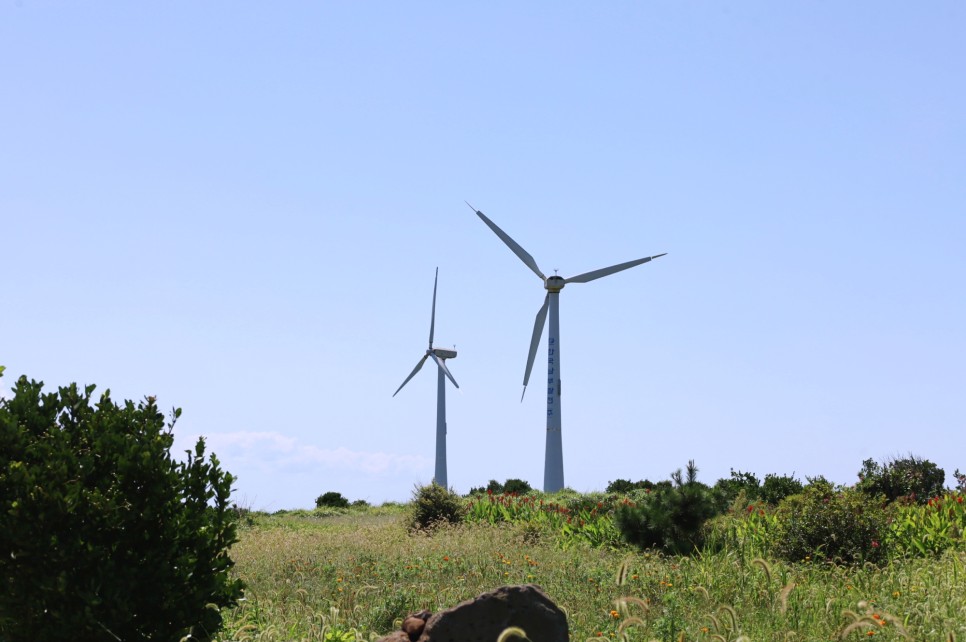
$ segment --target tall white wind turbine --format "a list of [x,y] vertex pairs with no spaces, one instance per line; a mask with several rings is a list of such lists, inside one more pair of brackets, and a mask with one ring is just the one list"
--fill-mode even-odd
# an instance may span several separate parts
[[438,281],[438,267],[434,283],[434,289],[430,332],[429,337],[429,346],[426,352],[409,375],[394,393],[393,397],[416,375],[428,358],[432,357],[438,366],[437,399],[436,444],[435,473],[433,482],[447,489],[446,436],[445,385],[445,378],[449,378],[455,387],[460,388],[445,364],[446,359],[456,358],[457,354],[456,349],[450,350],[433,347],[437,285]]
[[565,279],[556,275],[548,277],[541,272],[533,257],[480,211],[467,203],[490,229],[507,245],[514,254],[543,281],[547,294],[543,304],[536,316],[523,382],[525,393],[548,312],[550,317],[548,344],[547,411],[547,429],[545,459],[544,492],[553,492],[564,488],[564,483],[561,429],[562,425],[560,372],[561,354],[559,327],[559,293],[567,283],[585,283],[650,261],[666,254],[661,254],[631,261],[596,270]]

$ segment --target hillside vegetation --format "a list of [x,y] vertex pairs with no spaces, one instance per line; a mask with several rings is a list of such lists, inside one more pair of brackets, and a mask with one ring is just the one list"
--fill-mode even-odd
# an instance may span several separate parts
[[[537,583],[568,615],[572,639],[681,640],[832,640],[845,639],[966,640],[966,584],[962,492],[951,492],[922,504],[884,505],[887,523],[881,539],[864,543],[874,561],[831,559],[819,547],[793,560],[775,545],[792,537],[804,547],[803,522],[817,521],[819,528],[834,528],[838,518],[813,518],[814,503],[853,512],[862,500],[856,489],[835,489],[820,482],[773,505],[759,500],[748,502],[743,489],[720,515],[703,524],[702,548],[672,555],[659,545],[628,545],[614,517],[646,502],[654,490],[639,488],[625,494],[476,494],[463,499],[463,520],[422,529],[412,521],[421,490],[412,504],[248,515],[233,552],[238,576],[247,584],[246,599],[225,614],[224,640],[369,640],[394,629],[405,614],[421,609],[440,610],[504,584]],[[908,540],[931,543],[931,548],[911,545]],[[876,494],[866,501],[881,502]]]

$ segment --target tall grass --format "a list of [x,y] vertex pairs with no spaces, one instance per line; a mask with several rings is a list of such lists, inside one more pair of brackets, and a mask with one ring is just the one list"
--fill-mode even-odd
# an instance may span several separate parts
[[894,561],[886,566],[843,567],[789,564],[751,557],[733,549],[689,557],[669,557],[612,546],[594,548],[573,539],[566,548],[552,531],[524,523],[486,521],[438,529],[432,535],[408,533],[403,508],[356,510],[319,519],[311,513],[256,517],[233,550],[237,574],[249,585],[244,602],[224,614],[227,626],[220,640],[370,640],[395,628],[404,614],[421,609],[440,610],[504,584],[537,583],[567,614],[573,641],[594,638],[641,640],[769,640],[902,639],[946,641],[953,635],[966,640],[966,554],[950,550],[938,557]]

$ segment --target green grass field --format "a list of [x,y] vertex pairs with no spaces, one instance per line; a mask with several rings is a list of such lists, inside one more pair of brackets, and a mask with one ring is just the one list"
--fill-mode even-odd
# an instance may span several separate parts
[[883,566],[842,567],[769,561],[731,550],[689,557],[669,557],[618,546],[591,547],[578,541],[566,545],[550,530],[518,522],[495,525],[480,523],[443,528],[430,535],[407,532],[405,507],[391,506],[334,511],[257,516],[240,530],[240,540],[233,549],[237,575],[247,583],[246,600],[224,614],[226,625],[220,640],[368,640],[391,631],[406,613],[425,608],[434,612],[504,584],[537,583],[567,613],[572,641],[594,638],[641,640],[859,640],[966,640],[966,553],[949,551],[938,557],[895,560]]

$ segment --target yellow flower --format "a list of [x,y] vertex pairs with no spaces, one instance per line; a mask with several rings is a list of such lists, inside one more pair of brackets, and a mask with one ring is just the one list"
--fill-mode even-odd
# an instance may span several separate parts
[[896,598],[900,597],[901,593],[898,591],[894,591],[892,594],[893,597]]

